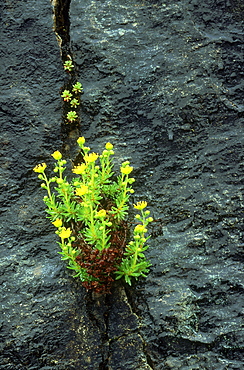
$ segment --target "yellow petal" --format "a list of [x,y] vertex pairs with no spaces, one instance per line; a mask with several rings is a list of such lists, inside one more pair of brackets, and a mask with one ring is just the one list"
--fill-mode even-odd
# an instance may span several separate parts
[[59,235],[61,239],[69,238],[72,232],[70,228],[67,228],[67,230],[64,226],[62,229],[58,234]]
[[128,175],[129,174],[132,172],[133,168],[133,167],[128,165],[124,167],[121,167],[121,173],[124,174]]
[[38,165],[34,167],[33,171],[39,173],[43,173],[45,170],[47,166],[46,163],[41,163],[43,164],[38,164]]
[[58,228],[62,226],[62,220],[61,219],[57,219],[53,222],[52,223],[53,225]]
[[142,210],[147,207],[147,202],[145,201],[139,201],[141,202],[136,202],[138,203],[134,204],[134,208],[140,210]]

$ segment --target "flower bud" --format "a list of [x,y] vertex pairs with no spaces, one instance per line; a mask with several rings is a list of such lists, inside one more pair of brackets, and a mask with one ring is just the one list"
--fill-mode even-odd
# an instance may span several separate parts
[[134,235],[134,239],[139,240],[140,239],[140,235],[136,234],[138,235]]
[[109,142],[107,144],[106,142],[105,148],[110,151],[111,150],[113,149],[113,145]]
[[100,211],[99,210],[95,216],[97,218],[104,218],[106,215],[106,210],[102,209]]
[[85,138],[83,137],[79,137],[77,140],[77,142],[79,146],[83,146],[85,143]]
[[108,156],[109,151],[107,150],[103,150],[102,155],[99,157],[104,157]]
[[131,173],[133,169],[133,167],[128,165],[125,166],[120,168],[122,174],[126,174],[127,175]]
[[134,232],[139,233],[146,233],[147,231],[147,230],[144,225],[140,224],[139,224],[135,226]]
[[58,151],[55,151],[52,155],[52,157],[56,160],[60,160],[62,158],[62,154]]

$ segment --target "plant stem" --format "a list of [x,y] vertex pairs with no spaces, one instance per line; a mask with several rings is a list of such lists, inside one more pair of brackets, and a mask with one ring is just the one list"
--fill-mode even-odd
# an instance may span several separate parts
[[61,181],[62,179],[62,171],[63,173],[62,168],[59,164],[59,174]]
[[52,194],[51,196],[50,184],[49,186],[50,182],[49,182],[47,177],[45,173],[45,172],[43,172],[43,176],[46,183],[47,187],[48,196],[52,204],[53,203]]
[[93,211],[94,213],[93,209],[93,205],[91,201],[90,204],[90,216],[91,228],[93,235],[94,233],[94,216]]
[[[90,212],[91,230],[93,235],[95,236],[94,221],[94,211],[93,206],[94,200],[92,199],[90,199]],[[94,179],[95,173],[95,164],[94,161],[91,165],[91,194],[94,194],[95,190],[95,183]]]
[[137,246],[136,251],[134,255],[133,262],[131,267],[132,273],[133,271],[135,266],[136,266],[138,254],[138,248],[139,250],[138,245],[138,241],[136,246],[136,248]]

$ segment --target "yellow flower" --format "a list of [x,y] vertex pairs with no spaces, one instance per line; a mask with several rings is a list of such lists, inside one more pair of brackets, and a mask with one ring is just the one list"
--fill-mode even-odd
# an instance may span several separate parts
[[106,210],[102,209],[103,210],[98,211],[95,217],[98,218],[104,218],[106,215]]
[[62,154],[58,151],[55,151],[52,155],[52,157],[56,160],[58,160],[62,158]]
[[134,230],[135,233],[143,233],[147,232],[147,230],[144,225],[139,224],[138,226],[137,224]]
[[39,164],[34,167],[33,171],[39,173],[43,173],[45,170],[47,166],[46,163],[41,163],[43,164]]
[[88,193],[88,186],[84,185],[81,185],[80,187],[76,189],[76,195],[81,196]]
[[69,238],[72,232],[70,228],[67,228],[67,230],[64,226],[62,229],[58,234],[59,235],[61,239]]
[[95,162],[97,160],[98,156],[98,154],[97,154],[93,152],[94,153],[86,154],[84,157],[85,162]]
[[106,142],[105,148],[108,150],[112,150],[113,149],[113,145],[109,142],[107,144]]
[[83,163],[79,165],[74,167],[74,169],[72,171],[77,174],[83,174],[85,171],[87,167],[86,164]]
[[61,219],[57,219],[53,222],[52,223],[53,225],[58,228],[62,226],[62,220]]
[[121,167],[121,169],[120,169],[122,174],[126,174],[127,175],[131,173],[133,169],[133,167],[128,165],[124,166],[126,167]]
[[141,202],[136,202],[138,203],[134,204],[134,208],[140,210],[142,210],[147,207],[147,202],[145,201],[139,201]]
[[83,146],[85,142],[85,138],[84,137],[80,137],[77,139],[77,143],[82,146],[82,144]]

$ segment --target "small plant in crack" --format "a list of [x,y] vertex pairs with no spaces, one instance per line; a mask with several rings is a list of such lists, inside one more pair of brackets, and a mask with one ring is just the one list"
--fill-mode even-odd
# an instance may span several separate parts
[[80,104],[80,94],[83,90],[82,85],[80,82],[76,82],[72,87],[72,93],[70,90],[66,89],[62,92],[61,96],[63,99],[66,105],[66,111],[69,111],[66,115],[67,121],[66,123],[72,123],[78,120],[78,113],[74,110],[72,109],[77,109]]
[[114,154],[113,145],[108,142],[101,154],[91,152],[90,148],[85,145],[85,137],[80,137],[77,141],[81,151],[83,161],[72,169],[73,175],[72,181],[68,181],[64,173],[66,169],[66,162],[59,151],[55,151],[52,156],[56,162],[53,170],[55,176],[47,177],[46,172],[46,163],[38,164],[33,170],[38,173],[38,177],[42,182],[41,186],[47,193],[43,199],[47,207],[48,218],[56,228],[56,233],[60,239],[59,243],[62,259],[68,262],[68,268],[75,271],[74,277],[79,277],[84,287],[97,292],[109,293],[114,280],[123,278],[130,286],[133,278],[137,279],[141,276],[145,277],[149,271],[150,264],[144,254],[148,247],[146,243],[149,237],[147,227],[149,223],[153,221],[145,201],[138,202],[133,206],[137,212],[135,216],[135,224],[130,232],[131,226],[128,220],[129,202],[130,197],[134,192],[132,185],[135,180],[130,175],[133,169],[129,161],[123,162],[120,167],[120,174],[116,177],[113,171],[113,163],[111,158]]
[[70,104],[73,109],[74,108],[75,108],[80,104],[78,99],[74,98],[70,101]]
[[83,90],[82,84],[80,82],[76,82],[73,86],[72,91],[77,94],[77,93],[81,93]]
[[71,72],[73,70],[74,66],[72,60],[68,60],[64,62],[64,69],[69,72]]
[[61,96],[65,102],[69,102],[71,100],[72,96],[72,95],[69,90],[65,90],[61,93],[63,94]]
[[78,119],[78,115],[76,111],[70,111],[67,113],[67,117],[68,121],[72,123],[73,122],[77,120]]

